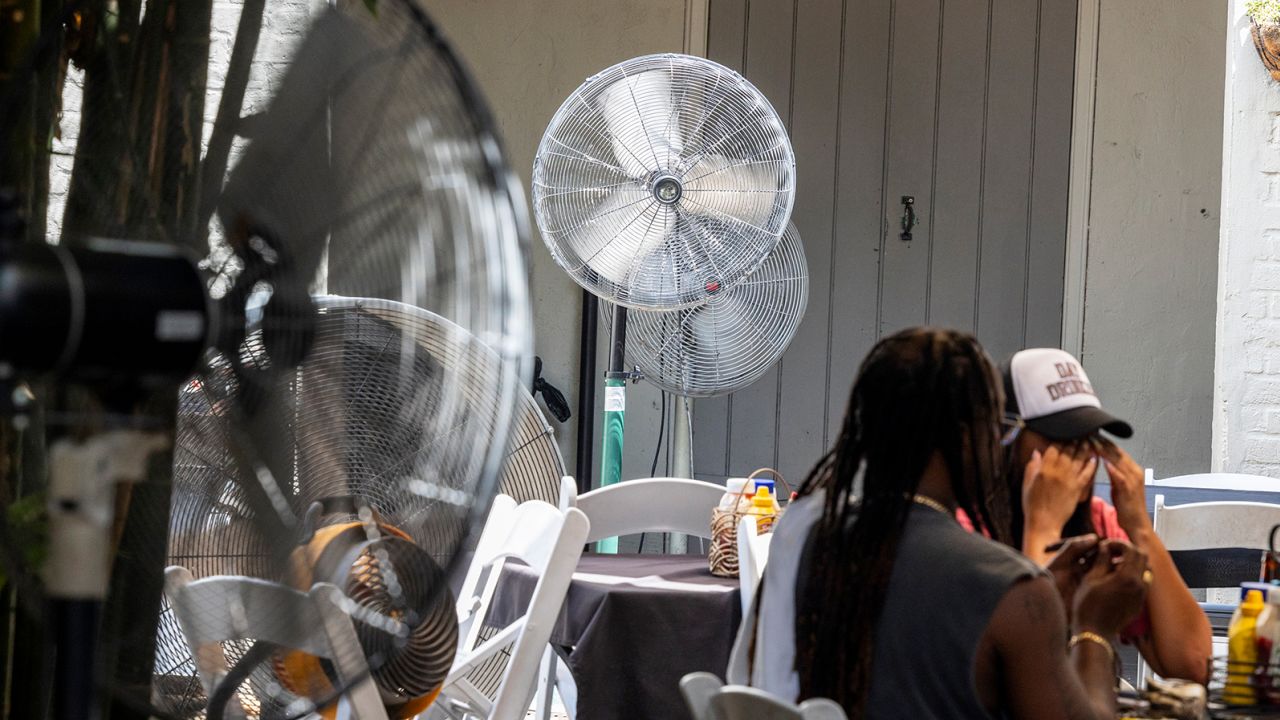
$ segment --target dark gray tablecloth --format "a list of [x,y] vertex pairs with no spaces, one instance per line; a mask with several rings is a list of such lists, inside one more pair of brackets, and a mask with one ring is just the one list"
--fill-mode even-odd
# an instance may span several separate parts
[[[567,663],[577,683],[577,717],[581,720],[643,718],[690,718],[677,687],[680,679],[689,672],[708,671],[723,677],[742,613],[737,580],[712,577],[705,557],[677,555],[583,555],[550,639]],[[538,578],[525,567],[508,564],[498,585],[489,615],[489,624],[504,626],[523,614]]]

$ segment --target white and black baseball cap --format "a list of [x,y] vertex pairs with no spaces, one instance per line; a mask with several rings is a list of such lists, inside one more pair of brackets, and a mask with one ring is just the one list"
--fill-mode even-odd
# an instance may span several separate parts
[[1130,438],[1133,433],[1132,427],[1104,410],[1081,364],[1069,352],[1052,348],[1025,349],[1013,355],[1003,368],[1007,410],[1021,417],[1026,427],[1054,440],[1070,440],[1085,437],[1102,429],[1120,438]]

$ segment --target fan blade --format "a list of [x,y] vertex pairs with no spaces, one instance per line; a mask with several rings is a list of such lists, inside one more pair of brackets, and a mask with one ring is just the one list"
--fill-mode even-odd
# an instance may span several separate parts
[[[576,232],[589,226],[591,232],[580,232],[580,236],[592,242],[583,244],[576,263],[579,269],[586,268],[600,278],[617,285],[624,284],[644,260],[660,250],[676,221],[675,213],[657,203],[647,191],[629,188],[610,191],[594,206],[580,226],[561,229],[565,233]],[[544,232],[555,235],[557,229],[545,228]]]
[[[757,269],[728,289],[707,289],[707,300],[702,305],[671,311],[632,310],[627,317],[627,362],[639,367],[648,381],[674,393],[690,397],[707,397],[732,392],[751,385],[778,361],[795,335],[807,304],[808,274],[803,249],[795,228],[789,227],[777,249],[769,255]],[[715,222],[703,217],[692,218],[691,225],[711,233]],[[600,314],[606,333],[611,329],[608,312]]]
[[667,166],[680,155],[682,146],[679,137],[669,131],[673,113],[671,82],[667,72],[654,70],[627,76],[604,89],[598,99],[599,108],[607,126],[617,163],[633,177],[642,178]]
[[708,215],[728,222],[738,230],[750,230],[754,232],[771,225],[770,219],[776,213],[783,213],[787,209],[778,203],[779,193],[789,191],[783,161],[771,159],[737,159],[717,154],[701,157],[687,173],[684,188],[684,198],[688,212],[700,215]]

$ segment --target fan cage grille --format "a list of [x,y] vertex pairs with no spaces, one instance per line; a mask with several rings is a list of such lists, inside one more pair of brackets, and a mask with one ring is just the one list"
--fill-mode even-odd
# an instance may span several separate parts
[[776,246],[791,214],[795,183],[794,155],[782,121],[763,94],[741,75],[710,60],[677,54],[658,54],[628,60],[591,77],[569,96],[552,118],[536,155],[532,181],[535,218],[553,258],[577,283],[607,301],[641,309],[669,309],[698,305],[719,289],[731,287],[752,272]]
[[[702,306],[666,312],[629,310],[627,317],[626,357],[628,364],[638,366],[646,379],[664,390],[687,397],[708,397],[727,394],[750,386],[779,361],[797,332],[808,302],[808,267],[799,234],[791,224],[778,247],[755,272],[734,287],[717,293]],[[606,334],[612,332],[612,308],[606,304],[599,317]]]

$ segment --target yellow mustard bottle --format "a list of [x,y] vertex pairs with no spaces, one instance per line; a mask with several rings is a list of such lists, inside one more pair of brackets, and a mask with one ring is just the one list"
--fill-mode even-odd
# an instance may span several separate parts
[[1230,624],[1228,632],[1228,671],[1222,699],[1227,703],[1236,706],[1255,705],[1256,697],[1252,682],[1252,677],[1258,661],[1257,642],[1257,624],[1258,616],[1264,608],[1262,593],[1258,590],[1249,590],[1245,598],[1240,605]]
[[751,507],[748,513],[756,518],[757,534],[764,534],[771,531],[777,516],[775,500],[766,487],[757,487],[755,495],[751,498]]

